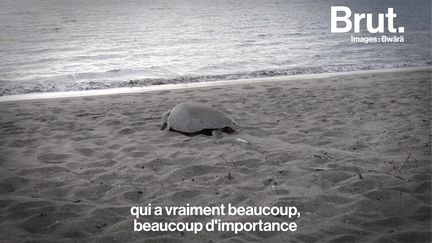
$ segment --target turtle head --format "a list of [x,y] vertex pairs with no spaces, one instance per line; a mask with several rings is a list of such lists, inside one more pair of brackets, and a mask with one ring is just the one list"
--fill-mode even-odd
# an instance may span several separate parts
[[231,128],[233,132],[239,130],[240,126],[239,125],[236,121],[231,118],[232,123],[232,127]]
[[167,112],[163,113],[161,121],[161,125],[160,129],[163,130],[165,130],[168,126],[168,118],[170,114],[170,111],[165,111]]

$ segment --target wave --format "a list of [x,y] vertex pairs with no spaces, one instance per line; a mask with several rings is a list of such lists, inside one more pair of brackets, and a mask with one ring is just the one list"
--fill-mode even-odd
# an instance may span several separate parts
[[[0,96],[23,94],[33,93],[50,92],[77,91],[129,87],[141,87],[153,85],[202,82],[213,81],[218,81],[256,78],[265,77],[298,75],[353,71],[360,70],[367,70],[417,66],[432,65],[432,61],[427,61],[420,63],[399,63],[385,64],[363,65],[336,65],[308,67],[299,67],[287,69],[268,69],[249,72],[242,72],[226,74],[212,75],[186,75],[169,78],[153,78],[133,79],[119,78],[115,80],[106,78],[111,74],[120,72],[127,73],[129,71],[120,69],[109,70],[103,73],[86,73],[65,75],[58,77],[44,78],[38,81],[19,81],[15,82],[7,80],[0,80]],[[91,78],[91,80],[78,81],[76,77],[84,78],[82,77]]]

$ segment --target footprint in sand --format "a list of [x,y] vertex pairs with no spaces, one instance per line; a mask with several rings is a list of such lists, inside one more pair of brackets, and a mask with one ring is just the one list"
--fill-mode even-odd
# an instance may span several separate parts
[[125,199],[131,202],[137,203],[140,202],[144,194],[147,194],[147,192],[142,190],[131,190],[133,191],[128,191],[123,194]]
[[91,168],[95,168],[102,167],[102,168],[111,167],[115,165],[116,163],[117,165],[117,161],[113,160],[103,160],[99,161],[93,162],[87,164],[87,167]]
[[135,132],[135,130],[131,128],[125,128],[121,129],[118,133],[121,135],[127,135],[131,134]]
[[45,152],[37,154],[36,153],[36,158],[39,162],[48,163],[63,163],[68,161],[72,156],[72,155],[64,153]]
[[93,155],[95,152],[95,150],[91,148],[76,148],[74,149],[82,155],[85,156],[88,156],[86,157]]
[[9,177],[0,181],[0,193],[8,193],[13,192],[17,190],[28,183],[29,180],[23,177]]
[[15,140],[9,144],[10,147],[14,147],[16,148],[29,146],[33,144],[33,143],[37,141],[37,139],[17,139],[19,140]]
[[332,183],[338,184],[337,183],[347,180],[355,175],[342,171],[330,171],[326,172],[323,172],[321,176],[326,180]]

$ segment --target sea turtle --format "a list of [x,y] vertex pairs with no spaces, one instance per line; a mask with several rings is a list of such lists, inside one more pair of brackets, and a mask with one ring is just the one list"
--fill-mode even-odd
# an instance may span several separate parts
[[203,104],[191,102],[184,102],[179,104],[178,104],[170,111],[165,112],[162,117],[161,131],[167,129],[177,131],[186,134],[192,134],[203,133],[207,135],[211,135],[216,138],[223,138],[223,132],[228,133],[234,132],[238,124],[226,114],[214,108]]

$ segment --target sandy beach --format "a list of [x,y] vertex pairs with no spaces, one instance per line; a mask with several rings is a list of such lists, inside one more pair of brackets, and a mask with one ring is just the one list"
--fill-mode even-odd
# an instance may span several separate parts
[[[431,70],[370,73],[293,81],[263,82],[210,87],[88,97],[31,100],[0,103],[0,241],[9,242],[327,242],[431,242]],[[131,206],[141,206],[149,204],[165,206],[191,204],[204,206],[230,203],[239,206],[296,205],[301,212],[297,232],[202,232],[195,234],[188,232],[133,232],[133,219],[129,212]],[[210,105],[232,116],[240,125],[240,130],[220,140],[204,135],[190,136],[159,129],[161,114],[183,101],[193,101]],[[213,217],[156,217],[147,220],[178,221],[198,220],[204,222]],[[231,220],[252,221],[259,219],[284,220],[279,218],[243,216]],[[237,137],[249,143],[238,142]]]

